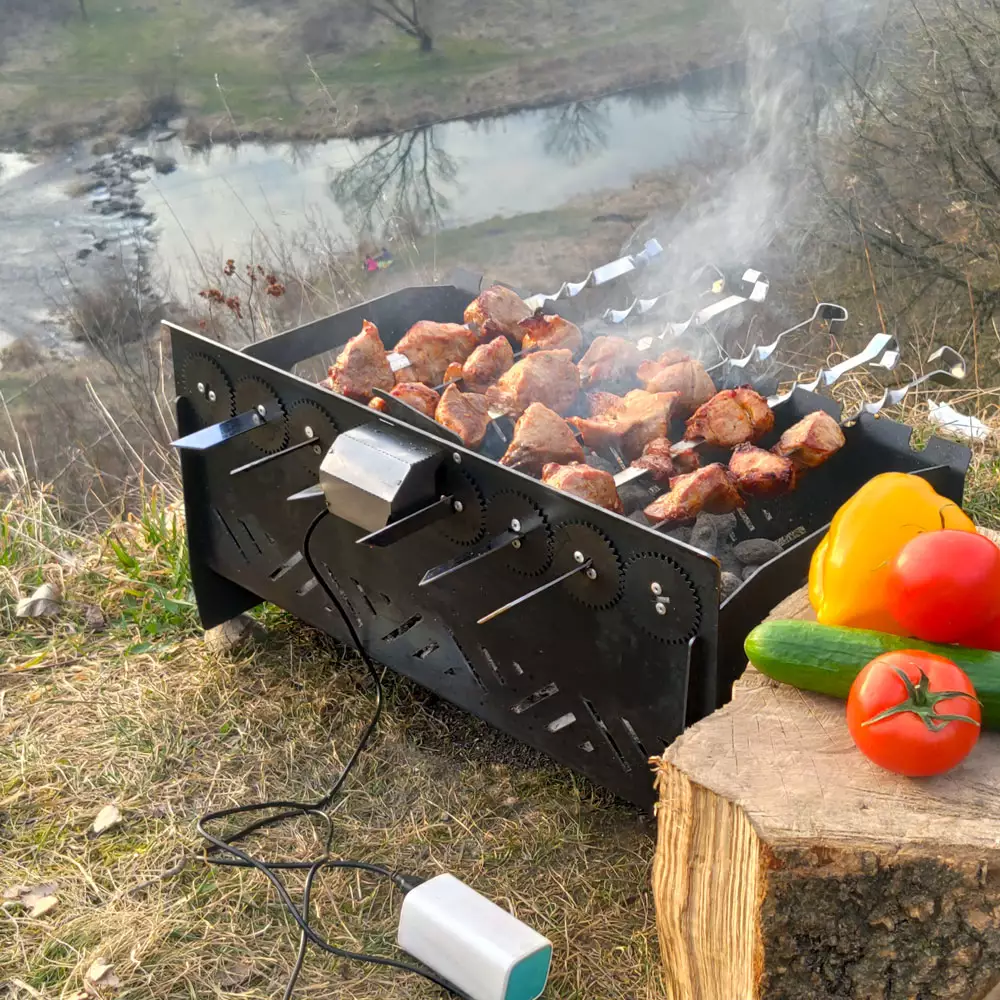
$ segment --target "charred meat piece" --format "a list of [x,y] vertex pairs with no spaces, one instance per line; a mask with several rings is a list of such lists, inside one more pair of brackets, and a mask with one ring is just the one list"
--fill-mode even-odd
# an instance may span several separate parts
[[674,465],[678,475],[682,475],[695,471],[701,467],[701,459],[696,447],[692,447],[688,450],[683,446],[689,442],[684,442],[672,447],[672,457]]
[[444,373],[443,382],[445,384],[453,382],[463,378],[464,374],[464,365],[459,362],[450,362]]
[[514,365],[514,354],[510,343],[504,336],[498,336],[488,343],[476,347],[461,367],[461,374],[465,391],[483,394],[498,378]]
[[543,483],[615,512],[623,513],[623,506],[615,485],[614,478],[611,474],[584,464],[577,463],[566,465],[551,463],[544,466],[542,476]]
[[[433,419],[441,396],[433,389],[421,383],[399,383],[392,388],[389,394],[414,408]],[[386,408],[384,400],[376,397],[368,404],[372,408],[384,412]]]
[[719,392],[699,407],[687,422],[685,436],[686,440],[703,440],[712,445],[720,447],[734,447],[738,444],[755,441],[772,429],[774,424],[774,416],[765,399],[748,386]]
[[572,354],[569,350],[538,351],[528,355],[512,366],[486,393],[489,404],[510,417],[519,417],[533,402],[541,402],[558,413],[565,414],[574,406],[579,389],[579,373],[572,360]]
[[790,459],[800,468],[814,468],[820,465],[843,447],[846,439],[837,421],[825,411],[818,410],[811,413],[787,430],[782,435],[774,449],[775,454]]
[[741,492],[747,495],[764,497],[784,494],[794,489],[797,477],[795,466],[791,460],[744,442],[735,448],[731,457],[728,468]]
[[328,378],[320,383],[325,387],[355,400],[365,402],[371,400],[373,387],[389,392],[396,382],[385,353],[385,349],[376,326],[365,319],[362,332],[350,339],[328,371]]
[[677,393],[664,393],[654,394],[635,389],[624,397],[620,408],[607,410],[596,418],[570,418],[569,422],[580,432],[586,445],[595,451],[605,451],[614,448],[628,461],[640,456],[646,444],[654,439],[666,436],[672,410],[677,398]]
[[532,311],[522,299],[514,291],[499,285],[495,285],[486,289],[465,310],[464,319],[467,324],[478,328],[480,341],[485,342],[491,340],[498,335],[504,335],[520,346],[522,333],[517,324],[533,315]]
[[595,391],[586,394],[589,417],[597,417],[620,410],[624,407],[624,398],[609,392]]
[[490,422],[487,410],[487,402],[485,396],[469,393],[462,393],[455,385],[450,385],[445,390],[435,411],[434,418],[438,423],[457,434],[465,445],[472,449],[478,449],[484,438]]
[[532,403],[516,422],[512,441],[505,454],[500,460],[500,464],[532,474],[538,474],[548,463],[561,463],[584,462],[583,449],[567,422],[559,415],[541,403]]
[[466,326],[460,324],[419,321],[407,331],[396,346],[393,352],[405,356],[409,361],[408,365],[396,371],[395,376],[396,382],[421,382],[431,386],[437,386],[443,382],[446,370],[451,362],[464,362],[478,343],[477,334]]
[[642,356],[634,343],[621,337],[609,336],[600,336],[595,338],[579,363],[581,383],[584,387],[592,386],[602,383],[613,383],[633,380],[637,370],[642,361]]
[[700,362],[693,360],[687,360],[643,372],[646,365],[640,366],[638,377],[648,392],[678,392],[679,396],[677,409],[679,413],[689,414],[712,398],[716,393],[715,384]]
[[522,351],[526,352],[540,350],[567,349],[576,354],[583,345],[583,334],[576,325],[557,315],[534,315],[521,321],[518,325],[523,336],[521,343]]
[[664,437],[654,439],[646,444],[640,457],[631,463],[631,467],[649,470],[654,481],[661,484],[666,484],[678,474],[671,453],[672,443]]
[[714,463],[694,472],[674,478],[671,482],[671,491],[658,498],[644,510],[645,516],[654,523],[680,524],[692,521],[701,513],[720,514],[728,513],[744,506],[745,502],[737,489],[736,484],[726,467],[719,463]]

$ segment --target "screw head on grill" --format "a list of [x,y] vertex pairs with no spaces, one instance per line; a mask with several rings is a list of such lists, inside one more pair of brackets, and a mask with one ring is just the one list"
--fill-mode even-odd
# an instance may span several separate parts
[[486,532],[491,537],[510,531],[519,532],[534,525],[538,525],[522,538],[514,540],[508,549],[494,557],[498,566],[502,564],[517,574],[524,576],[537,576],[546,571],[552,563],[552,530],[540,507],[524,494],[516,491],[503,491],[492,497],[488,502],[486,514]]
[[443,534],[453,541],[463,545],[470,545],[479,542],[485,534],[485,502],[481,491],[471,476],[462,470],[452,466],[446,467],[442,492],[453,496],[453,514],[439,523]]
[[235,414],[232,382],[218,362],[205,354],[190,354],[180,366],[178,391],[187,398],[198,417],[207,424],[218,423],[231,417]]
[[684,644],[696,635],[702,620],[702,606],[691,578],[678,563],[671,558],[654,553],[642,553],[632,557],[625,565],[625,604],[634,621],[648,634],[670,644]]
[[332,418],[317,404],[307,401],[302,401],[292,406],[288,415],[288,437],[289,445],[294,445],[305,440],[313,442],[310,446],[299,449],[295,453],[301,465],[318,477],[318,466],[337,434],[337,428]]
[[622,576],[621,561],[613,543],[601,530],[590,524],[579,522],[565,522],[558,526],[555,533],[556,547],[553,565],[553,573],[562,573],[590,562],[588,568],[568,578],[563,585],[572,596],[586,606],[599,610],[607,609],[617,603],[622,594]]
[[234,391],[235,404],[237,413],[254,412],[262,419],[260,425],[245,435],[246,439],[266,455],[282,450],[286,446],[288,439],[288,427],[286,410],[280,399],[271,387],[263,380],[254,376],[249,376],[237,382]]

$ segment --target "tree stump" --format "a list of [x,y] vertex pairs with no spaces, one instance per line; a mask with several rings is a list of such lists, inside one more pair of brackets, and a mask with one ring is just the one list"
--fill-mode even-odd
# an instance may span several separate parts
[[[687,731],[655,763],[658,794],[658,842],[653,871],[657,923],[670,1000],[983,1000],[1000,981],[1000,734],[984,734],[969,759],[951,774],[932,779],[911,780],[877,769],[855,749],[845,726],[843,702],[797,691],[749,670],[734,687],[734,701]],[[812,617],[804,590],[779,605],[772,618]]]

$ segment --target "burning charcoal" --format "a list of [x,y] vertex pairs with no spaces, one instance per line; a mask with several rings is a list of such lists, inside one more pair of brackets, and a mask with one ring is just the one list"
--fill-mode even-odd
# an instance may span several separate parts
[[780,555],[782,550],[776,542],[766,539],[750,539],[735,545],[735,555],[745,566],[759,566]]
[[758,566],[746,566],[743,570],[742,577],[743,581],[747,581],[758,572],[759,568]]
[[715,555],[719,540],[717,526],[701,514],[697,519],[691,533],[690,544],[709,554]]
[[726,539],[734,530],[737,523],[737,517],[735,513],[715,514],[703,513],[698,517],[715,524],[720,539]]
[[742,581],[739,576],[730,572],[722,572],[721,579],[720,597],[721,601],[725,601],[741,587]]

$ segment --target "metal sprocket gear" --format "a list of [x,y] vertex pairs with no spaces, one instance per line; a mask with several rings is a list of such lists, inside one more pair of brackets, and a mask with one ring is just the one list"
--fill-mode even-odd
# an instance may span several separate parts
[[271,454],[284,449],[288,439],[287,413],[280,399],[268,383],[255,376],[248,376],[238,381],[235,386],[234,393],[235,406],[237,414],[255,410],[263,419],[263,424],[246,433],[245,438],[265,454]]
[[317,474],[318,467],[337,434],[337,428],[335,423],[322,407],[309,401],[303,401],[291,406],[288,415],[288,443],[292,446],[308,440],[311,444],[297,450],[295,454],[300,464],[310,471]]
[[550,567],[553,555],[553,532],[540,507],[527,496],[517,491],[502,491],[490,499],[486,514],[486,532],[492,538],[512,529],[514,523],[527,529],[535,522],[541,522],[515,545],[511,545],[495,558],[497,565],[503,564],[514,572],[524,576],[539,576]]
[[452,496],[455,503],[461,504],[461,510],[456,509],[450,516],[440,522],[442,533],[452,541],[462,545],[472,545],[478,543],[485,536],[485,500],[482,492],[471,476],[464,471],[449,464],[444,477],[443,491]]
[[179,393],[185,396],[200,419],[207,424],[220,423],[235,414],[232,382],[219,363],[207,355],[195,353],[187,356],[181,365]]
[[565,573],[575,566],[591,561],[592,565],[589,570],[577,573],[567,579],[564,585],[571,595],[586,606],[600,611],[609,608],[620,600],[623,589],[622,567],[621,560],[611,540],[598,528],[583,522],[564,522],[555,528],[555,550],[552,573],[557,574]]
[[638,554],[629,559],[625,568],[625,587],[626,605],[635,623],[649,635],[669,644],[684,644],[697,635],[702,619],[702,606],[693,582],[683,568],[672,558],[648,552]]

